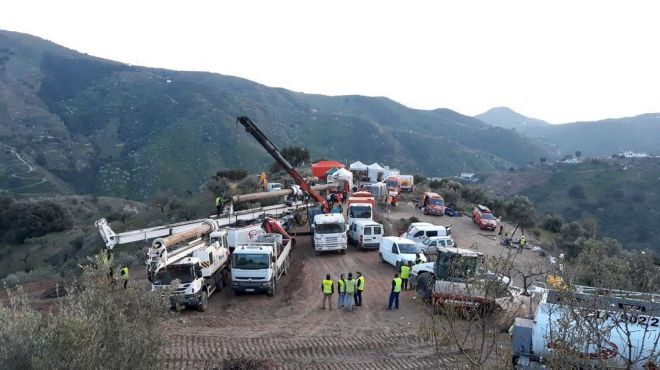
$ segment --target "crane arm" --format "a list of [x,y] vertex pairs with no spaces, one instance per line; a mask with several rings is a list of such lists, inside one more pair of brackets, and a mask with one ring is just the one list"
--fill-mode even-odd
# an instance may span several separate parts
[[275,160],[292,178],[303,191],[308,194],[317,202],[321,204],[324,212],[326,213],[330,212],[328,203],[325,198],[320,195],[315,191],[312,188],[287,160],[283,157],[277,148],[256,125],[251,119],[245,116],[240,116],[236,119],[245,128],[246,132],[250,133]]

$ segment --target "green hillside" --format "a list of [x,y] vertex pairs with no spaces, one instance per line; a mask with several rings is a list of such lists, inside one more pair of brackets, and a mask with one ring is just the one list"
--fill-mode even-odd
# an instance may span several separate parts
[[[334,158],[344,161],[359,160],[388,164],[409,173],[421,172],[432,176],[453,175],[465,169],[477,172],[489,172],[525,164],[549,153],[545,148],[510,130],[495,128],[480,121],[446,109],[427,111],[411,109],[385,98],[354,96],[331,97],[305,94],[260,85],[244,79],[208,73],[173,71],[138,67],[87,56],[28,35],[0,31],[0,137],[7,159],[0,162],[0,189],[15,194],[89,193],[143,199],[163,188],[177,192],[196,191],[210,175],[221,169],[242,168],[255,172],[265,170],[272,161],[255,141],[236,126],[235,117],[242,114],[251,117],[278,146],[305,145],[313,158]],[[20,174],[27,170],[26,164],[18,160],[12,149],[34,168],[29,176],[38,180],[23,179]]]
[[529,137],[565,155],[572,154],[579,150],[585,155],[594,156],[609,156],[627,151],[631,151],[660,154],[660,113],[645,114],[633,117],[586,122],[578,122],[552,125],[537,119],[526,117],[505,107],[498,107],[475,117],[484,122],[497,127],[508,128],[515,128],[517,132]]
[[600,235],[618,239],[628,248],[660,250],[660,244],[655,234],[660,221],[660,158],[591,160],[578,164],[567,164],[537,167],[511,173],[502,173],[488,178],[482,186],[502,195],[509,195],[513,192],[528,196],[536,205],[537,209],[542,213],[551,213],[561,215],[565,221],[576,221],[592,218],[598,221]]

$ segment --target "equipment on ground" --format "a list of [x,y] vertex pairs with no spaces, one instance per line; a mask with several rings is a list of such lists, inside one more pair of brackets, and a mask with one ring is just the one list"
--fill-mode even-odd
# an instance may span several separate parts
[[519,369],[537,369],[554,353],[566,360],[575,360],[578,367],[597,368],[656,369],[660,358],[658,351],[660,338],[660,295],[625,291],[611,290],[576,285],[571,291],[565,290],[546,289],[541,293],[541,297],[533,318],[515,318],[512,336],[512,362]]

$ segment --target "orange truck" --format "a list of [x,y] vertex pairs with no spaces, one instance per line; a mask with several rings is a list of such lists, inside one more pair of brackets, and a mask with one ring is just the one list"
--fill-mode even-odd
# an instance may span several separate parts
[[445,213],[446,206],[443,198],[439,194],[432,192],[425,192],[422,197],[421,206],[425,215],[436,215],[443,216]]
[[360,191],[352,194],[352,196],[348,198],[347,202],[347,206],[348,224],[350,224],[352,219],[368,219],[373,220],[373,216],[375,211],[376,203],[374,196],[370,192],[366,191]]

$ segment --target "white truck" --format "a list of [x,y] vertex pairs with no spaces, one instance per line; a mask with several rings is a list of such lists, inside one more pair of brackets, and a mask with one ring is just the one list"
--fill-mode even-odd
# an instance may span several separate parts
[[208,305],[208,299],[214,292],[222,290],[228,283],[230,253],[227,244],[227,231],[213,231],[208,237],[201,237],[167,251],[167,238],[154,240],[148,254],[148,266],[149,278],[152,284],[152,291],[157,291],[169,288],[173,289],[170,298],[172,306],[183,306],[187,308],[196,308],[200,311],[205,311]]
[[258,236],[257,241],[237,246],[234,250],[232,257],[231,282],[231,288],[237,294],[245,292],[252,293],[267,292],[268,296],[273,296],[277,290],[278,280],[288,271],[290,255],[293,240],[289,238],[283,238],[281,234],[269,233]]
[[516,318],[512,334],[512,364],[519,369],[546,368],[541,364],[554,354],[561,357],[561,361],[568,361],[563,367],[597,368],[656,369],[660,360],[660,294],[655,294],[621,291],[581,286],[576,286],[570,291],[548,289],[543,292],[533,318]]
[[310,230],[312,234],[312,242],[316,256],[323,252],[338,251],[344,255],[347,248],[347,228],[344,217],[342,213],[322,213],[319,208],[310,209],[309,217],[310,223]]

